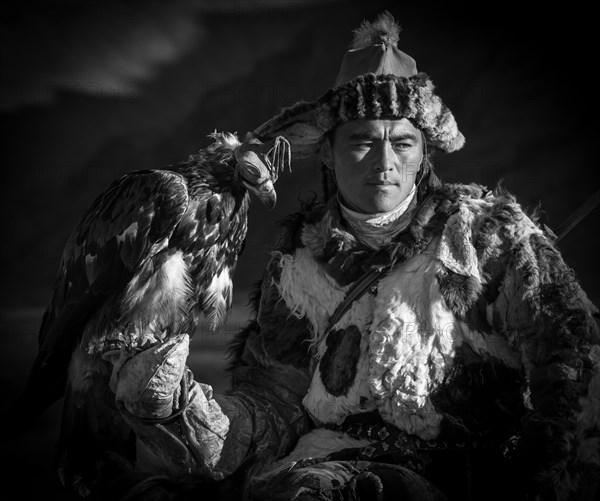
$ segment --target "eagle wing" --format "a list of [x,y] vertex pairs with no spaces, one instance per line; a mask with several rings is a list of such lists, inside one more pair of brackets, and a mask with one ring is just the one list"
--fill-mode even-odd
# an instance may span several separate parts
[[195,242],[196,246],[192,266],[197,272],[195,283],[195,295],[198,301],[194,314],[201,312],[204,316],[204,322],[201,328],[206,328],[208,332],[213,332],[223,325],[231,308],[232,300],[232,276],[235,270],[238,258],[244,248],[247,229],[247,220],[248,198],[242,199],[239,206],[235,208],[236,202],[231,195],[215,194],[208,199],[205,206],[201,206],[195,221],[196,228],[193,234],[203,234],[202,239]]
[[25,391],[21,399],[21,405],[28,409],[31,420],[64,394],[68,367],[72,352],[86,324],[105,301],[122,291],[140,267],[164,247],[186,211],[190,201],[184,177],[174,172],[158,170],[131,172],[115,182],[93,202],[82,218],[67,242],[55,282],[52,300],[43,317],[39,334],[39,353],[33,365]]

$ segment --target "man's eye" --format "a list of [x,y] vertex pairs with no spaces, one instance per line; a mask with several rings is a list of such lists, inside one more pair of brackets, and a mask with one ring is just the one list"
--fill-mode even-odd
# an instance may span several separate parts
[[360,149],[365,149],[373,147],[371,142],[363,142],[361,143],[356,143],[354,146],[355,148]]
[[411,148],[412,145],[409,143],[394,143],[393,146],[394,149],[398,150],[405,151]]

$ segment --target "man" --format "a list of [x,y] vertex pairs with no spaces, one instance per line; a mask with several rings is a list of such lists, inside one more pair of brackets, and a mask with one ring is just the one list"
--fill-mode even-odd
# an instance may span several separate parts
[[[427,76],[417,72],[415,61],[397,48],[398,27],[387,13],[358,29],[334,87],[315,103],[297,103],[254,131],[263,140],[283,133],[297,157],[319,154],[324,165],[324,200],[288,218],[253,300],[255,317],[239,335],[233,349],[232,390],[219,396],[186,371],[180,382],[190,339],[184,335],[164,346],[148,349],[114,370],[117,403],[137,435],[137,471],[143,475],[162,475],[182,483],[219,481],[223,489],[234,492],[226,479],[235,477],[249,499],[545,499],[591,499],[598,494],[600,419],[600,335],[594,317],[597,313],[546,233],[525,215],[512,196],[475,185],[443,185],[434,174],[429,155],[432,148],[452,153],[465,143],[450,112],[442,103]],[[148,492],[154,484],[146,480],[129,492],[130,499]]]

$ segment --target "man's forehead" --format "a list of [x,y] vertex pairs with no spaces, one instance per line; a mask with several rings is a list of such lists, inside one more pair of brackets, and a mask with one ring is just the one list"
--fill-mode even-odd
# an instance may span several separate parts
[[420,132],[409,120],[405,118],[394,120],[353,120],[339,125],[336,129],[336,135],[346,137],[357,135],[363,135],[376,138],[402,136],[409,134],[419,136]]

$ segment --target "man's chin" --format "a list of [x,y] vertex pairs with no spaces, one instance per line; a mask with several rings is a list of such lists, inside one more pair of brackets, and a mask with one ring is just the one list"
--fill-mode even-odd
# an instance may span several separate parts
[[408,194],[402,195],[387,193],[385,192],[390,190],[381,190],[381,192],[366,203],[364,207],[368,208],[370,213],[381,213],[390,212],[397,208],[406,198]]

